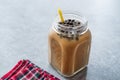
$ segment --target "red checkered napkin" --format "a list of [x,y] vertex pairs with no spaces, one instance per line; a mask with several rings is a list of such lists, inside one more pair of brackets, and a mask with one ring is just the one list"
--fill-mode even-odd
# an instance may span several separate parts
[[20,60],[15,66],[15,67],[2,77],[1,76],[0,80],[61,80],[59,79],[56,77],[55,77],[51,74],[47,72],[39,67],[32,63],[30,62],[32,61],[26,60]]

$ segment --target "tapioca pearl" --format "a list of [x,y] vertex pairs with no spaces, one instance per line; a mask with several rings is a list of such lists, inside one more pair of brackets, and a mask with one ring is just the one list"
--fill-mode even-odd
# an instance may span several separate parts
[[62,33],[64,33],[64,30],[61,30]]
[[79,31],[76,32],[79,33],[80,33],[80,29]]
[[80,22],[77,23],[80,25]]
[[68,33],[68,31],[64,32],[67,33]]
[[68,19],[69,23],[71,20],[72,19]]
[[72,34],[72,32],[69,33]]
[[73,25],[72,21],[71,23],[70,21],[70,25]]
[[63,38],[66,38],[65,34],[64,36],[63,34]]
[[74,18],[72,21],[73,22],[75,22]]
[[73,22],[69,22],[70,25],[73,25]]
[[70,22],[68,22],[67,24],[69,27],[70,23]]

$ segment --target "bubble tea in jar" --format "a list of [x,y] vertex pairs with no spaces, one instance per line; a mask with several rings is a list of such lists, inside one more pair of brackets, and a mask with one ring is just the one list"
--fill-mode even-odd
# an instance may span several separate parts
[[[61,10],[59,10],[59,15],[53,24],[53,25],[49,33],[48,39],[49,43],[49,62],[53,67],[55,69],[61,74],[64,76],[69,77],[74,75],[78,72],[85,68],[88,64],[90,51],[91,43],[91,35],[90,31],[87,26],[87,21],[82,17],[76,14],[68,13],[64,13],[63,16]],[[64,19],[63,17],[64,15]]]

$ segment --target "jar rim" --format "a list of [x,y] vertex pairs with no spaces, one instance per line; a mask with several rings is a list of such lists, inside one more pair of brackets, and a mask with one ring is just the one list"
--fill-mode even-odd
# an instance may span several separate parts
[[[58,22],[61,22],[59,21],[59,16],[56,17],[55,21],[54,21],[53,26],[52,26],[54,30],[56,31],[58,34],[63,34],[63,35],[66,35],[68,36],[71,37],[72,35],[80,35],[86,32],[88,28],[87,28],[88,21],[86,20],[86,18],[80,15],[80,13],[75,11],[74,13],[73,11],[66,11],[66,10],[65,11],[63,10],[63,16],[64,16],[64,18],[66,20],[66,19],[74,19],[80,21],[80,23],[83,23],[80,26],[70,27],[70,26],[65,27],[64,25],[60,25],[61,27],[58,27],[58,25],[59,25]],[[68,31],[68,34],[65,33],[63,33],[58,30],[59,29],[61,28],[62,30],[65,30]],[[78,29],[81,29],[78,34],[77,31]],[[71,32],[69,33],[69,32]],[[70,33],[72,33],[70,34]]]

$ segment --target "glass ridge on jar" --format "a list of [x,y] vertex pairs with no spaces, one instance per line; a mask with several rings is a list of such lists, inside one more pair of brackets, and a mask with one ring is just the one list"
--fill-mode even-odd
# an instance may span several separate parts
[[48,37],[48,42],[49,56],[48,54],[49,58],[49,62],[56,71],[57,69],[57,73],[58,72],[62,75],[66,77],[69,77],[74,75],[78,72],[85,68],[88,64],[90,51],[91,43],[91,33],[87,26],[87,22],[86,19],[80,16],[75,14],[66,13],[64,14],[65,20],[69,19],[73,19],[78,21],[80,22],[80,26],[70,27],[69,26],[67,27],[64,26],[59,24],[59,20],[58,16],[53,24],[52,28],[50,30]]

